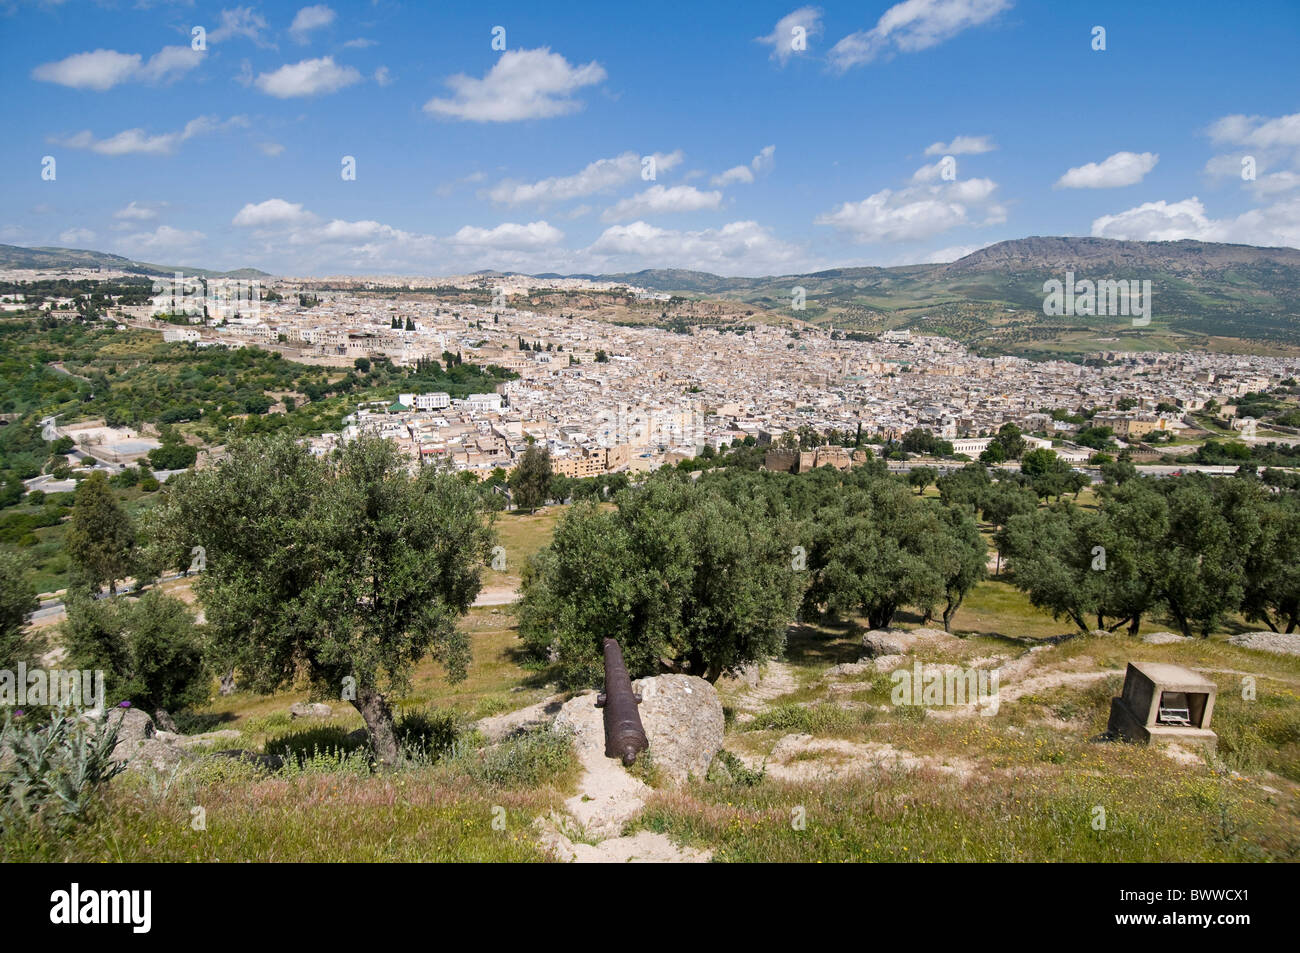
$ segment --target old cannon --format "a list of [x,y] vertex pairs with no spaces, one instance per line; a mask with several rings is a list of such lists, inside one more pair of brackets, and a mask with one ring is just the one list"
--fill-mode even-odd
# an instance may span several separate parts
[[619,644],[615,639],[605,638],[603,643],[605,678],[605,690],[597,696],[596,705],[604,710],[603,715],[606,744],[605,753],[607,757],[619,757],[627,767],[634,763],[638,754],[650,747],[637,710],[641,698],[633,690]]

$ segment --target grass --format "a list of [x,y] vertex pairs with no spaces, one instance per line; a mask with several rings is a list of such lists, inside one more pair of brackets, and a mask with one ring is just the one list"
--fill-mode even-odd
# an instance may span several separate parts
[[[728,720],[726,745],[707,778],[678,789],[663,786],[650,756],[639,760],[639,776],[657,789],[633,827],[663,832],[679,843],[714,849],[718,861],[1243,861],[1300,860],[1300,658],[1250,651],[1218,638],[1152,646],[1121,633],[1085,636],[1039,612],[1004,578],[984,581],[967,598],[952,627],[961,639],[917,654],[923,661],[965,664],[977,656],[1016,658],[1035,645],[1035,671],[1100,672],[1100,677],[1049,686],[1004,702],[994,717],[943,718],[916,706],[889,709],[891,680],[871,671],[837,679],[846,692],[831,693],[825,671],[862,656],[863,621],[801,623],[790,628],[785,661],[793,678],[792,688],[749,721]],[[544,676],[521,668],[511,608],[474,608],[465,620],[474,654],[467,679],[453,686],[433,661],[417,667],[410,692],[393,705],[427,756],[396,772],[376,773],[364,741],[352,736],[362,721],[349,704],[333,700],[329,720],[293,721],[286,710],[307,692],[219,697],[183,725],[188,731],[235,728],[241,737],[217,745],[287,755],[288,765],[275,773],[229,759],[203,759],[166,778],[127,775],[113,783],[97,815],[70,837],[0,841],[5,860],[155,861],[542,861],[531,823],[562,808],[580,770],[568,739],[543,729],[490,745],[470,727],[476,719],[527,706],[553,692]],[[1184,764],[1150,747],[1098,743],[1128,660],[1167,661],[1204,671],[1219,687],[1213,727],[1219,735],[1218,755],[1205,764]],[[893,746],[937,764],[959,765],[958,776],[929,767],[854,776],[850,753],[808,751],[795,757],[834,766],[829,780],[784,782],[759,767],[782,737],[792,733]],[[496,520],[511,572],[548,539],[560,512],[554,508],[534,514],[503,514]],[[911,629],[922,620],[900,613],[895,625]],[[206,830],[193,829],[194,808],[203,808]],[[1254,695],[1245,690],[1244,673],[1254,676]],[[1105,811],[1105,829],[1094,828],[1099,808]],[[1152,620],[1143,633],[1170,628]]]
[[[1086,862],[1295,860],[1300,854],[1300,819],[1293,808],[1267,804],[1246,783],[1190,770],[1160,769],[1113,776],[1065,774],[1044,777],[1033,771],[984,777],[960,786],[944,775],[925,771],[882,775],[873,778],[792,785],[767,782],[751,786],[695,784],[685,790],[656,793],[636,826],[663,833],[686,845],[714,847],[714,861],[781,862],[1081,861]],[[1095,829],[1101,808],[1106,828]]]
[[[261,777],[240,764],[228,763],[179,781],[162,796],[136,776],[114,787],[94,821],[61,841],[42,836],[0,843],[0,855],[7,860],[51,860],[93,862],[520,862],[544,860],[529,829],[533,818],[559,807],[560,797],[554,790],[504,790],[444,768],[428,768],[380,776],[361,777],[342,773],[304,774],[290,779]],[[205,829],[195,830],[196,808],[201,809]]]

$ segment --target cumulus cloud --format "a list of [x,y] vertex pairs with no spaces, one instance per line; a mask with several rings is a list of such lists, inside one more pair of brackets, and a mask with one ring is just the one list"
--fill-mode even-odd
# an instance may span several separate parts
[[950,143],[937,142],[933,143],[924,150],[924,155],[946,155],[981,154],[993,151],[997,148],[990,136],[976,136],[958,135]]
[[998,185],[986,177],[939,184],[911,186],[900,190],[883,189],[858,202],[845,202],[835,209],[816,218],[814,224],[831,226],[855,241],[864,243],[921,241],[963,225],[990,225],[1005,221],[1005,208],[991,200]]
[[887,9],[872,30],[855,32],[844,37],[830,51],[830,61],[833,68],[842,71],[871,62],[885,54],[915,52],[935,46],[970,28],[983,24],[1012,5],[1011,0],[906,0]]
[[123,237],[120,244],[135,254],[162,252],[173,253],[191,248],[204,240],[205,236],[202,232],[181,230],[167,225],[160,225],[154,231],[138,233]]
[[465,225],[449,239],[456,244],[515,250],[532,250],[554,246],[564,239],[563,232],[543,220],[524,224],[514,223],[503,223],[489,229]]
[[294,64],[285,64],[273,72],[260,74],[254,84],[262,91],[277,98],[292,98],[332,93],[362,80],[362,74],[353,67],[336,64],[332,56],[304,60]]
[[223,42],[228,39],[240,37],[250,40],[258,46],[270,46],[269,42],[264,39],[263,34],[267,29],[267,24],[264,18],[250,7],[238,7],[222,10],[220,16],[220,26],[208,32],[207,39],[210,44]]
[[301,203],[292,203],[279,198],[272,198],[259,203],[249,203],[244,205],[231,221],[234,226],[261,228],[301,224],[314,220],[315,216],[305,210]]
[[1267,149],[1275,147],[1300,148],[1300,112],[1275,118],[1257,116],[1231,115],[1220,118],[1209,126],[1208,133],[1213,142]]
[[200,65],[204,54],[187,46],[167,46],[145,62],[140,54],[126,54],[113,50],[102,49],[72,55],[62,60],[43,64],[34,68],[31,75],[35,79],[72,88],[105,91],[125,82],[164,82],[178,77]]
[[692,186],[682,185],[670,187],[655,185],[634,196],[621,200],[603,213],[602,220],[609,222],[622,221],[647,215],[697,211],[705,209],[718,209],[723,194],[719,191],[703,192]]
[[[507,205],[556,203],[599,193],[638,179],[642,170],[642,155],[629,151],[614,157],[595,160],[575,175],[548,178],[529,183],[512,180],[503,181],[487,191],[487,197],[494,202]],[[682,162],[683,154],[679,149],[671,153],[653,153],[656,173],[670,171]]]
[[1091,234],[1096,237],[1151,241],[1171,241],[1187,239],[1259,245],[1300,247],[1300,196],[1293,196],[1272,205],[1250,210],[1236,217],[1217,219],[1211,218],[1199,198],[1194,196],[1179,202],[1149,202],[1113,215],[1105,215],[1093,220]]
[[[783,66],[794,56],[806,53],[811,39],[822,35],[822,12],[820,8],[806,6],[795,10],[780,19],[769,35],[756,38],[756,42],[762,43],[772,47],[770,58]],[[803,40],[801,45],[796,38],[801,28]]]
[[512,50],[503,53],[482,79],[456,73],[445,81],[454,95],[450,98],[432,98],[424,104],[424,110],[434,116],[478,122],[505,122],[554,117],[575,112],[582,108],[582,103],[571,96],[578,90],[601,83],[607,77],[604,68],[594,61],[580,66],[571,65],[563,56],[544,47],[532,50]]
[[321,4],[302,8],[296,14],[289,29],[289,34],[294,41],[300,44],[304,44],[310,41],[311,32],[328,26],[336,20],[336,12],[326,5]]
[[614,225],[605,230],[586,251],[607,266],[615,262],[630,267],[682,267],[711,271],[723,274],[760,274],[777,272],[790,267],[802,259],[800,250],[774,237],[769,230],[753,221],[732,222],[716,229],[681,231],[659,228],[642,221],[624,225]]
[[1054,185],[1058,188],[1111,188],[1129,186],[1139,183],[1156,165],[1159,158],[1158,154],[1148,152],[1138,153],[1124,151],[1113,154],[1099,163],[1094,162],[1069,169]]
[[88,130],[63,138],[51,138],[54,143],[68,147],[85,149],[104,155],[116,156],[134,154],[168,155],[174,153],[181,143],[196,136],[235,126],[247,126],[247,119],[239,115],[223,122],[213,116],[201,116],[189,121],[182,130],[151,135],[139,128],[128,129],[106,139],[97,138]]
[[148,221],[157,218],[157,212],[150,208],[142,206],[137,201],[131,201],[124,207],[113,214],[116,219],[134,221]]
[[712,178],[710,184],[716,187],[734,184],[750,184],[754,182],[757,175],[769,171],[774,165],[775,145],[767,145],[751,161],[747,167],[743,165],[734,167]]

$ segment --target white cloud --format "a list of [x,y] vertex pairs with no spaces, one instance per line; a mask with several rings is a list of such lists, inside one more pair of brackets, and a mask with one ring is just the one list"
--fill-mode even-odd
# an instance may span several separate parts
[[1137,153],[1124,151],[1113,154],[1099,163],[1088,163],[1079,167],[1070,168],[1054,185],[1058,188],[1111,188],[1129,186],[1139,183],[1157,164],[1159,156],[1151,152]]
[[426,112],[435,116],[479,122],[504,122],[553,117],[572,113],[582,108],[582,103],[570,96],[581,88],[598,84],[606,78],[606,71],[595,61],[579,66],[571,66],[564,57],[545,48],[530,50],[512,50],[503,53],[484,77],[479,79],[462,74],[452,75],[446,82],[455,95],[449,99],[431,98],[423,107]]
[[468,226],[464,226],[451,237],[450,241],[457,244],[513,250],[533,250],[556,245],[564,239],[563,232],[544,221],[538,221],[525,224],[503,223],[490,229]]
[[205,54],[188,46],[166,46],[155,55],[139,70],[139,78],[151,82],[167,82],[184,74],[200,65]]
[[[637,179],[642,171],[642,155],[629,151],[615,157],[595,160],[575,175],[547,178],[529,184],[507,179],[488,190],[487,197],[494,202],[507,205],[556,203],[595,194]],[[679,165],[683,158],[682,151],[678,150],[668,154],[658,153],[653,154],[656,173],[669,171]]]
[[32,70],[32,78],[74,88],[85,88],[103,91],[132,78],[140,68],[142,59],[139,54],[125,54],[112,50],[99,49],[94,51],[72,55],[60,61],[43,64]]
[[977,178],[936,185],[912,186],[897,191],[884,189],[858,202],[846,202],[831,212],[816,217],[815,224],[832,226],[855,241],[864,243],[921,241],[963,225],[995,224],[1005,221],[1005,208],[991,201],[997,186],[991,179]]
[[1250,210],[1234,218],[1214,219],[1209,217],[1202,202],[1195,196],[1179,202],[1149,202],[1116,214],[1101,216],[1092,223],[1091,234],[1095,237],[1150,241],[1172,241],[1186,239],[1259,245],[1300,247],[1300,196],[1294,196],[1271,205]]
[[727,274],[769,274],[788,269],[801,260],[801,250],[774,237],[769,230],[753,221],[732,222],[717,229],[681,231],[658,228],[642,221],[624,225],[614,225],[605,230],[586,251],[597,258],[590,268],[607,268],[616,263],[629,267],[681,267]]
[[326,5],[322,4],[302,8],[296,14],[289,29],[290,36],[299,44],[304,44],[310,41],[310,33],[314,30],[326,27],[333,23],[337,17],[334,11]]
[[[766,36],[756,38],[756,42],[772,46],[770,58],[777,61],[783,66],[794,56],[806,53],[811,39],[822,35],[821,9],[806,5],[781,18],[775,26],[772,33]],[[803,28],[803,49],[795,49],[796,28]]]
[[210,133],[233,126],[247,126],[245,117],[237,116],[223,122],[212,116],[201,116],[192,120],[180,131],[151,135],[139,128],[128,129],[106,139],[97,139],[88,129],[63,139],[55,138],[50,141],[72,148],[86,149],[104,155],[116,156],[134,154],[168,155],[173,153],[181,143],[195,136]]
[[752,184],[758,174],[767,173],[774,165],[775,145],[767,145],[751,161],[748,166],[736,166],[712,178],[710,184],[716,187],[734,184]]
[[299,203],[292,203],[279,198],[272,198],[259,203],[248,203],[241,208],[232,221],[233,226],[263,228],[303,224],[316,218]]
[[73,88],[105,91],[121,83],[130,81],[163,82],[176,78],[198,66],[202,61],[204,54],[187,46],[167,46],[145,62],[140,54],[126,54],[111,50],[102,49],[72,55],[62,60],[43,64],[34,68],[31,75],[35,79]]
[[180,230],[167,225],[160,225],[152,232],[139,233],[124,237],[121,241],[122,246],[130,250],[134,254],[151,254],[157,252],[173,253],[191,248],[204,240],[205,236],[202,232]]
[[703,192],[691,186],[681,185],[670,187],[655,185],[634,196],[622,200],[602,214],[602,221],[616,222],[648,215],[696,211],[706,209],[718,209],[723,194],[719,191]]
[[883,54],[893,52],[915,52],[935,46],[965,30],[982,24],[1012,5],[1011,0],[905,0],[887,9],[872,30],[857,32],[844,37],[832,49],[830,55],[831,66],[841,71],[871,62]]
[[374,80],[379,86],[384,87],[390,85],[393,80],[389,69],[385,66],[380,66],[375,71],[373,75]]
[[132,201],[114,213],[114,217],[120,220],[143,221],[154,220],[157,216],[157,212],[150,208],[141,206],[136,201]]
[[990,136],[976,136],[958,135],[949,143],[937,142],[933,143],[925,149],[924,154],[928,156],[933,155],[947,155],[980,154],[993,151],[997,148]]
[[277,98],[293,98],[335,92],[362,80],[361,73],[353,67],[336,65],[331,55],[319,58],[304,60],[294,64],[287,64],[270,73],[263,73],[256,78],[255,85],[262,91]]
[[261,34],[268,28],[264,18],[250,7],[239,7],[221,11],[221,23],[217,28],[208,32],[207,39],[209,43],[219,43],[234,37],[242,37],[250,40],[259,46],[270,46]]
[[1292,148],[1300,147],[1300,113],[1273,118],[1259,116],[1231,115],[1223,117],[1211,124],[1208,130],[1211,139],[1216,142],[1266,149],[1277,147]]
[[283,153],[285,147],[281,143],[269,142],[263,142],[258,144],[258,149],[266,155],[272,157],[276,157]]
[[919,260],[914,260],[910,263],[929,264],[937,264],[953,262],[982,248],[988,246],[979,244],[970,245],[952,246],[924,253]]
[[1300,185],[1300,175],[1295,172],[1285,170],[1258,177],[1253,184],[1254,190],[1262,196],[1272,195],[1291,190]]
[[64,246],[73,246],[93,242],[95,238],[95,233],[89,229],[81,228],[72,228],[61,233],[59,237],[60,243]]

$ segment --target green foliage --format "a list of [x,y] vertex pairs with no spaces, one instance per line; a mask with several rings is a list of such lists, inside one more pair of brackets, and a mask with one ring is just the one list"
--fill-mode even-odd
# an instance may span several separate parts
[[614,513],[590,504],[577,504],[558,525],[552,543],[525,569],[520,619],[521,636],[537,659],[555,658],[562,683],[573,687],[600,683],[603,637],[617,637],[633,677],[657,673],[662,663],[712,680],[748,662],[771,656],[783,647],[785,630],[797,607],[803,576],[792,567],[788,530],[778,525],[760,500],[726,498],[719,483],[695,482],[667,471],[633,491],[618,494]]
[[19,662],[31,662],[36,654],[38,647],[32,635],[27,632],[27,618],[39,605],[35,590],[28,577],[25,564],[19,557],[11,553],[0,551],[0,669],[15,670]]
[[82,581],[97,590],[105,584],[115,593],[117,581],[127,576],[132,569],[137,535],[131,518],[115,497],[103,472],[97,471],[78,486],[66,543],[67,552]]
[[862,722],[864,713],[850,711],[832,704],[803,705],[795,704],[786,704],[770,708],[758,714],[743,727],[748,731],[772,730],[820,735],[831,735],[845,732]]
[[127,597],[97,600],[72,591],[67,597],[67,619],[61,629],[69,667],[80,670],[103,670],[106,678],[106,693],[110,705],[128,699],[134,706],[152,712],[161,709],[169,712],[196,707],[209,700],[211,674],[204,660],[204,640],[185,603],[153,589],[137,600]]
[[253,690],[267,692],[291,683],[302,668],[320,692],[336,695],[347,679],[354,679],[355,705],[365,718],[380,761],[388,764],[400,758],[386,695],[405,691],[415,665],[430,654],[445,664],[452,680],[463,678],[469,658],[468,638],[455,624],[476,598],[493,539],[478,492],[444,469],[426,468],[412,479],[406,462],[392,442],[368,436],[349,443],[337,459],[322,460],[287,438],[232,441],[228,458],[211,468],[185,474],[151,515],[149,534],[158,563],[203,545],[207,564],[195,586],[214,636],[215,657],[222,668],[237,667]]
[[531,512],[547,500],[552,478],[552,469],[549,451],[536,446],[529,446],[509,477],[509,485],[516,505]]
[[0,730],[0,833],[7,837],[21,834],[35,824],[61,832],[77,822],[86,820],[100,788],[127,767],[124,763],[111,760],[121,719],[108,714],[101,725],[87,726],[74,716],[57,717],[42,725],[32,718],[13,719],[7,712]]
[[465,755],[466,770],[475,779],[497,787],[508,788],[533,788],[545,785],[564,787],[576,777],[579,767],[571,735],[543,726],[506,739],[482,751]]
[[1064,505],[1013,516],[996,536],[1001,551],[1007,555],[1016,586],[1026,592],[1034,605],[1072,620],[1080,629],[1115,628],[1127,623],[1135,634],[1143,616],[1159,611],[1168,615],[1184,635],[1209,635],[1229,613],[1243,609],[1253,618],[1294,627],[1300,595],[1294,564],[1295,500],[1266,495],[1258,483],[1249,479],[1214,480],[1197,475],[1160,480],[1137,478],[1102,488],[1100,508],[1095,512]]
[[403,712],[396,720],[395,735],[406,759],[423,763],[437,763],[455,752],[458,740],[462,733],[456,715],[453,711],[429,708]]

